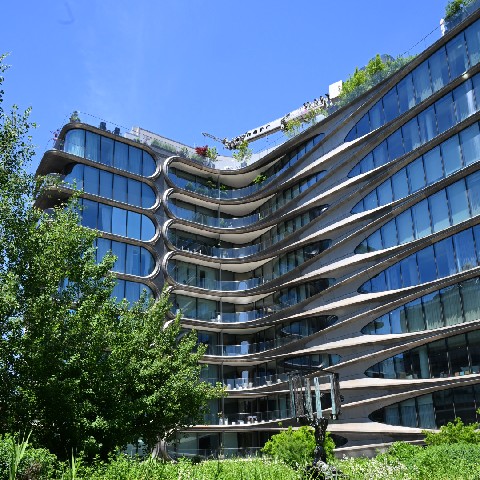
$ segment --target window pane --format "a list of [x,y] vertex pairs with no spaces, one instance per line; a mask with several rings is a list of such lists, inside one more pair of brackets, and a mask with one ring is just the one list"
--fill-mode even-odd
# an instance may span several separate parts
[[420,278],[420,282],[423,283],[429,282],[434,280],[437,278],[437,274],[433,246],[430,246],[418,252],[417,253],[417,259],[419,271]]
[[473,89],[471,82],[467,81],[456,88],[453,92],[453,96],[455,103],[456,113],[458,123],[459,122],[472,115],[476,110],[476,106]]
[[370,121],[371,129],[374,130],[378,128],[384,124],[385,122],[382,103],[383,102],[379,101],[370,109],[369,115],[370,117]]
[[112,224],[112,207],[108,205],[103,204],[99,204],[98,228],[98,229],[107,232],[111,232]]
[[112,233],[117,235],[126,236],[127,216],[127,211],[123,209],[113,207],[112,216]]
[[100,195],[103,197],[107,198],[112,199],[113,195],[113,176],[110,172],[102,171],[104,170],[100,171]]
[[116,140],[114,148],[114,166],[119,169],[128,170],[128,145],[117,141]]
[[117,258],[114,267],[114,271],[125,273],[126,265],[126,244],[121,242],[113,241],[112,244],[112,252]]
[[99,195],[99,170],[93,167],[85,166],[84,175],[84,185],[85,191],[91,194],[95,195]]
[[455,136],[442,143],[441,146],[442,155],[445,171],[445,175],[447,176],[456,171],[462,168],[462,162],[458,136],[456,134]]
[[86,156],[85,155],[85,131],[80,129],[74,129],[67,132],[65,136],[64,151],[71,154],[82,157]]
[[434,247],[437,265],[438,274],[439,278],[446,277],[457,273],[454,250],[453,247],[452,238],[450,237],[434,244]]
[[387,145],[385,141],[384,141],[378,145],[373,151],[374,163],[375,167],[377,167],[385,164],[388,163],[388,158]]
[[364,204],[365,210],[369,210],[378,207],[378,202],[376,192],[376,190],[374,190],[364,198]]
[[398,243],[397,239],[396,226],[394,221],[390,221],[383,226],[382,225],[381,231],[383,242],[385,248],[396,246]]
[[453,79],[459,76],[465,72],[468,68],[468,61],[467,54],[465,46],[464,37],[463,33],[462,33],[456,37],[446,44],[446,47],[450,69],[451,77]]
[[480,61],[480,20],[477,20],[474,24],[470,25],[465,31],[465,34],[470,63],[471,67],[475,65]]
[[457,224],[469,218],[470,216],[466,191],[465,182],[463,179],[447,187],[447,194],[449,201],[450,205],[450,209],[452,220],[453,225]]
[[393,89],[388,92],[385,95],[382,100],[384,109],[386,123],[397,117],[399,114],[398,100],[396,90],[394,87]]
[[377,190],[379,205],[387,205],[387,204],[392,202],[392,195],[391,180],[389,179],[377,187]]
[[128,244],[127,247],[126,270],[127,273],[134,275],[140,275],[140,247],[138,246]]
[[435,103],[435,108],[437,119],[438,132],[441,133],[447,130],[453,126],[456,122],[455,112],[451,94],[446,95]]
[[156,199],[155,194],[151,187],[145,184],[142,184],[142,190],[141,199],[142,205],[140,205],[144,208],[151,208],[155,203]]
[[440,294],[437,292],[430,294],[423,297],[422,300],[425,315],[426,325],[426,329],[433,329],[440,328],[444,326],[442,310],[440,300]]
[[360,137],[370,132],[370,127],[368,113],[361,118],[357,124],[357,137]]
[[432,222],[433,231],[436,232],[447,228],[450,226],[450,222],[448,206],[446,194],[446,190],[441,190],[428,198]]
[[480,214],[480,172],[478,171],[466,177],[466,181],[468,192],[468,196],[472,213],[472,217]]
[[100,160],[100,136],[96,134],[86,131],[86,147],[85,158],[97,162]]
[[127,178],[119,175],[113,175],[113,185],[114,199],[120,202],[127,203],[127,190],[128,192],[127,183]]
[[423,164],[421,157],[416,160],[407,166],[407,172],[409,180],[411,193],[415,192],[422,189],[425,185],[425,178]]
[[441,89],[445,85],[449,82],[449,73],[445,47],[443,47],[434,54],[428,60],[430,69],[432,82],[433,86],[433,91],[435,92]]
[[128,170],[133,173],[141,175],[142,173],[142,150],[139,149],[135,147],[129,146],[129,166]]
[[448,287],[440,291],[443,310],[444,311],[445,323],[446,326],[459,324],[463,322],[462,310],[459,286],[455,285],[454,286]]
[[98,203],[96,202],[85,199],[83,199],[82,204],[83,204],[83,208],[81,213],[82,217],[82,225],[96,230],[97,226],[98,208]]
[[[479,279],[477,278],[463,282],[460,286],[460,290],[462,298],[464,311],[465,321],[467,322],[474,321],[480,319],[480,286]],[[480,348],[478,351],[480,352]]]
[[415,90],[416,98],[416,103],[419,103],[428,97],[432,94],[432,89],[430,79],[430,74],[427,61],[425,61],[417,67],[412,71],[413,81]]
[[148,217],[144,216],[143,215],[142,222],[141,239],[147,241],[145,240],[149,240],[153,238],[156,232],[155,231],[155,227],[153,223]]
[[154,160],[150,154],[145,151],[143,151],[143,165],[142,172],[143,176],[148,177],[154,174],[154,173],[156,169],[156,164]]
[[444,174],[443,171],[443,166],[441,158],[440,149],[439,145],[433,149],[423,155],[424,164],[427,184],[430,184],[435,182],[442,178]]
[[402,169],[392,176],[392,184],[393,188],[394,200],[396,200],[407,197],[409,195],[408,186],[408,181],[405,169]]
[[421,302],[420,298],[405,305],[405,312],[407,317],[408,327],[409,332],[412,332],[425,330],[425,325],[423,315],[423,311]]
[[397,130],[397,131],[390,135],[387,139],[388,152],[390,161],[400,157],[404,154],[404,149],[402,139],[401,130]]
[[131,179],[129,179],[128,184],[128,203],[132,205],[140,206],[141,204],[141,183],[135,180]]
[[415,106],[415,98],[412,79],[412,75],[408,74],[406,77],[397,84],[397,89],[399,101],[400,113],[403,113]]
[[413,255],[406,258],[400,262],[401,271],[402,277],[403,287],[407,287],[419,284],[418,283],[418,271],[417,266],[416,257],[417,256]]
[[420,130],[420,136],[422,143],[426,143],[437,135],[437,128],[435,114],[433,105],[427,109],[422,112],[418,115],[418,119]]
[[414,118],[402,126],[402,134],[404,143],[405,151],[408,152],[413,150],[420,145],[420,139],[417,118]]
[[479,160],[480,160],[480,136],[478,123],[474,123],[473,125],[464,130],[460,132],[460,142],[461,144],[464,162],[467,165],[469,165]]
[[399,244],[403,244],[409,242],[413,240],[413,234],[412,225],[413,225],[410,208],[404,212],[396,217],[395,221],[397,226],[398,238]]
[[472,229],[467,229],[453,236],[453,241],[455,249],[458,269],[460,271],[471,269],[477,266],[477,261],[475,249],[474,244],[473,233]]
[[113,165],[113,152],[114,140],[106,137],[101,136],[101,163],[105,164],[110,166]]
[[141,215],[135,212],[129,211],[127,213],[127,236],[132,238],[139,239],[141,238],[141,228],[140,230],[141,222]]
[[372,153],[369,153],[360,163],[361,169],[361,173],[364,173],[370,171],[374,169],[373,157]]
[[414,223],[415,238],[419,239],[429,235],[431,233],[430,218],[427,199],[417,204],[412,207],[412,211]]
[[402,288],[401,281],[401,276],[400,265],[401,264],[397,263],[385,271],[385,275],[386,279],[387,287],[388,290],[394,290]]

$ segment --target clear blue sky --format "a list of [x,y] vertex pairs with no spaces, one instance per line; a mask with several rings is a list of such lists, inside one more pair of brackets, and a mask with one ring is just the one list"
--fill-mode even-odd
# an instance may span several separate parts
[[[127,128],[136,125],[190,145],[206,143],[200,132],[206,131],[221,137],[231,137],[276,118],[327,92],[329,83],[348,78],[356,66],[362,67],[378,52],[396,56],[407,51],[432,30],[437,29],[429,38],[414,48],[413,52],[421,51],[440,36],[438,26],[447,0],[236,0],[3,0],[0,20],[1,52],[11,52],[6,62],[12,66],[6,75],[4,108],[16,102],[23,108],[33,106],[32,119],[39,125],[33,136],[37,149],[34,169],[54,132],[66,121],[73,110],[93,115]],[[81,114],[83,122],[98,124],[97,119]]]

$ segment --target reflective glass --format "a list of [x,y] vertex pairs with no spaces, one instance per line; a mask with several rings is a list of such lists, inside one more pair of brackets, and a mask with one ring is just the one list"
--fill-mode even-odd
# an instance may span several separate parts
[[[417,253],[417,259],[420,278],[420,283],[426,283],[435,280],[437,277],[436,265],[435,260],[433,246],[430,246],[422,250]],[[423,325],[420,329],[420,331],[424,329]]]
[[377,167],[385,164],[388,163],[388,158],[387,145],[385,141],[381,143],[373,150],[373,154],[375,167]]
[[410,208],[401,214],[396,217],[395,219],[397,227],[398,237],[399,244],[403,244],[411,241],[415,238],[413,236],[413,232],[412,228],[413,224]]
[[407,167],[407,171],[410,184],[410,188],[411,194],[423,188],[426,184],[422,159],[421,157],[410,163]]
[[479,126],[476,121],[474,124],[459,133],[460,137],[460,141],[462,146],[463,157],[465,165],[469,165],[479,160],[480,160],[480,139]]
[[106,232],[110,232],[112,228],[112,206],[100,203],[98,205],[99,209],[98,224],[98,229]]
[[403,287],[407,287],[412,286],[418,284],[418,273],[416,257],[417,256],[413,255],[406,258],[401,261],[400,264],[402,279],[402,283]]
[[86,139],[85,158],[96,162],[100,162],[100,136],[88,131],[86,133]]
[[428,203],[426,199],[412,206],[412,211],[414,222],[415,236],[417,239],[425,237],[431,234],[430,217],[428,207]]
[[378,101],[370,110],[369,112],[371,129],[374,130],[378,128],[384,124],[385,123],[385,119],[383,110],[383,106],[381,101]]
[[431,106],[429,108],[421,112],[418,116],[418,120],[420,131],[420,136],[422,144],[428,142],[438,134],[434,108],[435,107]]
[[447,176],[456,171],[462,168],[462,162],[461,153],[458,136],[455,135],[446,141],[441,144],[442,157],[445,170],[445,175]]
[[122,209],[118,208],[114,208],[112,214],[112,233],[118,235],[123,236],[127,236],[127,210]]
[[156,169],[156,164],[153,158],[148,152],[144,151],[143,152],[143,156],[142,175],[146,177],[148,177],[154,174]]
[[115,142],[114,151],[114,167],[120,169],[124,170],[128,170],[128,145],[120,142]]
[[462,84],[453,91],[453,96],[455,103],[456,114],[457,118],[457,122],[463,121],[465,119],[475,113],[477,109],[472,85],[470,81],[467,81]]
[[379,203],[379,205],[387,205],[387,204],[392,202],[392,193],[391,182],[389,178],[388,180],[383,183],[378,187],[377,186],[377,191]]
[[128,182],[128,178],[118,175],[113,175],[113,190],[115,193],[115,199],[120,202],[127,203]]
[[453,247],[452,238],[450,237],[434,244],[434,249],[436,258],[438,274],[440,278],[452,275],[458,272],[457,271],[455,260],[455,255]]
[[416,103],[419,103],[425,99],[432,94],[432,90],[430,78],[430,74],[428,66],[428,61],[425,61],[412,71],[413,82],[416,96]]
[[385,119],[387,123],[397,117],[399,114],[398,98],[397,97],[396,89],[395,87],[383,96],[382,100],[384,109]]
[[86,191],[94,195],[99,195],[99,177],[100,171],[95,168],[86,168],[84,171],[84,183]]
[[447,187],[447,193],[448,199],[450,206],[450,210],[452,222],[453,225],[457,224],[469,218],[470,215],[467,196],[466,191],[465,181],[463,179]]
[[114,144],[114,140],[106,137],[101,136],[101,157],[100,162],[106,165],[112,166],[113,164],[113,156]]
[[428,61],[430,69],[432,82],[433,86],[433,91],[435,92],[439,90],[449,82],[449,72],[447,59],[446,54],[445,47],[442,47],[435,53],[430,57]]
[[135,147],[129,146],[129,165],[128,170],[133,173],[140,175],[142,174],[142,150],[139,149]]
[[450,73],[452,78],[456,78],[465,72],[469,67],[467,54],[465,46],[464,36],[463,32],[455,37],[449,42],[446,45],[446,47],[450,69]]
[[472,229],[467,229],[453,236],[453,240],[456,254],[457,266],[459,271],[471,269],[477,266],[477,261],[475,249]]
[[478,171],[466,177],[466,182],[468,191],[468,195],[469,201],[473,216],[480,214],[480,172]]
[[433,149],[427,152],[423,155],[427,184],[430,184],[436,182],[444,176],[443,167],[440,151],[440,147],[438,146]]
[[408,180],[407,175],[405,169],[401,169],[396,173],[392,176],[392,181],[394,201],[405,197],[409,195],[408,186]]
[[417,118],[415,117],[404,125],[402,126],[401,130],[403,138],[406,153],[407,152],[411,151],[417,148],[421,144],[420,140],[418,124]]
[[470,63],[471,67],[475,65],[480,61],[480,20],[478,20],[468,27],[465,31],[465,36],[467,44],[468,51]]
[[437,232],[444,229],[448,228],[450,225],[449,216],[449,212],[447,200],[446,192],[444,189],[432,195],[428,198],[430,211],[432,219],[433,232]]
[[399,103],[400,110],[400,114],[404,113],[415,105],[415,95],[413,85],[412,76],[413,75],[409,74],[397,84],[397,88]]
[[390,161],[391,161],[402,156],[405,152],[403,144],[401,130],[397,130],[388,137],[387,136],[387,140],[388,152]]
[[105,198],[114,199],[113,194],[113,174],[102,170],[100,173],[100,190],[99,195]]
[[447,94],[435,103],[435,109],[437,120],[438,133],[442,133],[450,128],[456,123],[456,119],[454,105],[451,94]]

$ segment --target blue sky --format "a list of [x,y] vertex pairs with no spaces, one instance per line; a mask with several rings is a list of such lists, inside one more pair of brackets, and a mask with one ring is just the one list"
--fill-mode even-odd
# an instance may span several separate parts
[[[4,108],[16,102],[22,108],[33,106],[32,119],[39,125],[33,136],[38,150],[33,167],[37,165],[55,130],[64,124],[73,110],[79,110],[82,121],[97,125],[101,118],[127,129],[136,125],[190,145],[206,144],[201,132],[207,131],[220,137],[233,137],[249,129],[277,118],[328,91],[328,84],[348,77],[357,66],[364,66],[377,52],[396,56],[409,51],[418,53],[440,36],[439,21],[443,14],[446,0],[295,0],[46,0],[4,0],[0,20],[1,52],[11,52],[6,62],[12,66],[6,75]],[[427,40],[421,39],[434,30]]]

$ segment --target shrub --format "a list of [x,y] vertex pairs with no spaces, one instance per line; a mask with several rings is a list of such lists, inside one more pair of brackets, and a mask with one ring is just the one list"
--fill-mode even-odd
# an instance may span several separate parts
[[445,20],[448,20],[454,16],[458,13],[464,8],[473,2],[473,0],[450,0],[452,1],[448,2],[445,8]]
[[439,432],[422,431],[425,435],[425,443],[428,445],[449,445],[459,443],[476,444],[480,444],[480,431],[476,430],[479,428],[480,424],[476,423],[465,425],[461,419],[457,417],[454,422],[450,422],[446,425],[441,427]]
[[[286,430],[278,434],[274,435],[266,443],[262,450],[265,454],[283,462],[288,465],[295,468],[306,466],[313,461],[314,451],[316,445],[313,428],[307,426],[303,426],[294,431],[291,426]],[[335,445],[328,432],[324,444],[328,462],[333,461],[333,452]]]

